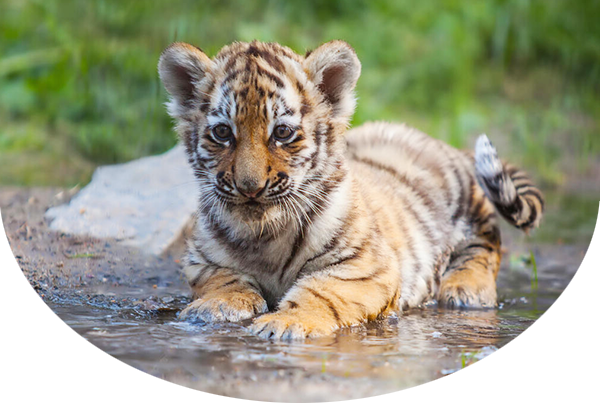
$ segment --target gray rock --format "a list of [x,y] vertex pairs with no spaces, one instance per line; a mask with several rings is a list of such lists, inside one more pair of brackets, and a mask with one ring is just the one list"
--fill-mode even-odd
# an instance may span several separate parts
[[67,204],[51,208],[46,213],[46,217],[52,220],[49,228],[66,233],[91,236],[98,238],[116,238],[125,244],[138,247],[151,254],[159,255],[180,238],[196,209],[197,201],[197,189],[192,171],[188,164],[183,147],[177,146],[162,155],[148,157],[122,164],[100,167],[94,172],[91,182],[84,188]]

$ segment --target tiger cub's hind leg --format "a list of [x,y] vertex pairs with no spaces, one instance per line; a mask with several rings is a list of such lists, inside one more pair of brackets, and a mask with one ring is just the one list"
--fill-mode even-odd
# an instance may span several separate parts
[[532,183],[526,174],[514,167],[503,163],[498,157],[496,150],[485,135],[480,135],[475,146],[474,163],[476,179],[479,185],[472,188],[471,206],[467,215],[470,221],[475,238],[464,243],[455,249],[446,270],[442,273],[437,298],[441,305],[451,307],[496,307],[496,286],[495,281],[500,263],[500,235],[496,220],[496,210],[511,224],[526,232],[538,226],[544,209],[544,201],[542,193]]
[[437,299],[440,306],[451,308],[489,308],[497,306],[496,277],[499,269],[501,257],[501,250],[500,233],[497,225],[495,213],[489,203],[482,203],[488,214],[479,214],[478,229],[475,238],[466,241],[457,247],[451,255],[448,266],[441,276]]

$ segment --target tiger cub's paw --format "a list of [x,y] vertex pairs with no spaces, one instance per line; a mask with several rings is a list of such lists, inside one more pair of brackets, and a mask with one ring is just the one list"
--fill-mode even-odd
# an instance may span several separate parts
[[252,292],[231,292],[216,296],[197,299],[190,303],[179,315],[179,320],[214,322],[237,322],[242,320],[249,319],[268,310],[267,304],[263,297],[256,293]]
[[329,335],[335,331],[338,326],[326,319],[320,318],[317,313],[303,314],[297,311],[284,311],[286,310],[263,315],[255,319],[250,327],[251,332],[261,338],[266,339],[303,339],[309,337],[317,337]]
[[470,287],[463,284],[444,284],[439,292],[438,301],[439,305],[451,309],[478,308],[493,308],[497,306],[497,296],[495,287],[481,287],[483,288]]

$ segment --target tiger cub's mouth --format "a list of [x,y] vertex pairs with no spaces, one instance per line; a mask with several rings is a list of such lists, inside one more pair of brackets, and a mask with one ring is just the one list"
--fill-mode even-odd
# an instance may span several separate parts
[[249,201],[232,206],[234,211],[235,211],[236,215],[245,221],[261,221],[264,217],[268,210],[274,207],[271,203],[267,203],[255,200],[247,200]]

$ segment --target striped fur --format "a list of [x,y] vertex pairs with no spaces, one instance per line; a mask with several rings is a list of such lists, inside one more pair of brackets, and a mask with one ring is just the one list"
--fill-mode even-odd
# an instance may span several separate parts
[[536,213],[543,211],[543,197],[541,193],[532,183],[527,176],[512,165],[504,164],[499,160],[496,151],[486,135],[481,135],[477,141],[475,151],[475,165],[478,182],[488,197],[495,205],[498,210],[507,221],[518,228],[527,231],[538,226],[542,217]]
[[334,40],[302,57],[282,45],[263,43],[235,43],[226,47],[212,60],[194,46],[176,42],[162,53],[158,72],[171,97],[167,108],[176,121],[177,129],[197,178],[200,194],[197,223],[184,270],[193,292],[194,301],[179,315],[183,319],[209,321],[237,321],[254,317],[250,330],[264,338],[303,338],[329,334],[336,329],[409,309],[434,299],[449,307],[492,307],[496,305],[495,280],[500,261],[500,238],[495,210],[524,231],[539,224],[543,207],[542,196],[521,171],[500,162],[487,138],[481,138],[474,153],[462,152],[407,126],[387,123],[370,123],[348,131],[347,126],[355,105],[353,90],[360,73],[360,63],[350,45]]

